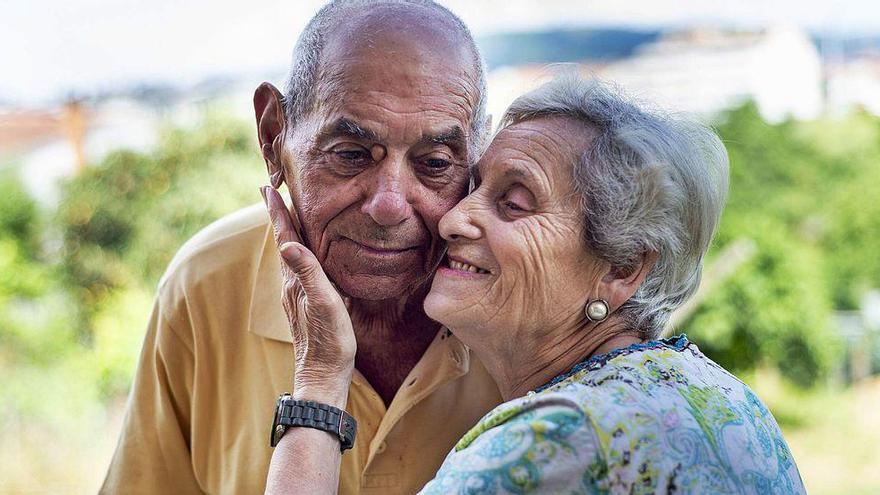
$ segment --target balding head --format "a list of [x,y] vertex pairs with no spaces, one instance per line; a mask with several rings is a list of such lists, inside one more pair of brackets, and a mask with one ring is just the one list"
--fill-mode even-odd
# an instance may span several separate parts
[[323,7],[311,20],[301,35],[293,52],[293,58],[284,96],[284,109],[290,128],[294,129],[304,116],[327,104],[334,105],[335,87],[341,78],[357,77],[356,64],[381,62],[388,68],[387,83],[403,88],[420,74],[449,75],[464,73],[471,87],[462,89],[461,93],[467,93],[469,112],[468,146],[473,159],[482,149],[487,132],[485,71],[483,63],[470,32],[460,19],[445,8],[429,0],[336,0]]

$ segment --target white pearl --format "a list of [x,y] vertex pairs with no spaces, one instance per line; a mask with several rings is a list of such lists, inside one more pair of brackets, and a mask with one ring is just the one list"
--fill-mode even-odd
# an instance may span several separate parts
[[604,319],[607,315],[608,310],[607,306],[603,303],[599,301],[594,301],[588,305],[587,312],[588,316],[592,319],[597,321]]

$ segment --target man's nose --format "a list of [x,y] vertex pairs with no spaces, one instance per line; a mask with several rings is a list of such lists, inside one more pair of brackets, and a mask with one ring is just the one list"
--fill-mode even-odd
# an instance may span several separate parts
[[412,213],[412,207],[408,199],[410,193],[409,189],[414,186],[408,178],[406,172],[394,164],[386,164],[377,171],[375,179],[372,183],[369,195],[361,210],[368,215],[378,224],[384,226],[393,226],[404,222]]

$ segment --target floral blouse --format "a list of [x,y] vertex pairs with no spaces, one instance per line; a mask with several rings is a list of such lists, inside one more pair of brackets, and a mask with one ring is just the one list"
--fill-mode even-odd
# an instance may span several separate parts
[[635,345],[586,360],[537,391],[498,406],[465,435],[447,457],[434,479],[423,488],[421,494],[594,493],[698,493],[729,494],[806,493],[791,453],[772,414],[750,388],[701,353],[684,335]]

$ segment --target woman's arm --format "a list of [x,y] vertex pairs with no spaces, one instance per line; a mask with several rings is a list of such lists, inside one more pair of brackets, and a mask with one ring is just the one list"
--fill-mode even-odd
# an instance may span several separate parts
[[[327,277],[314,255],[302,244],[291,215],[277,191],[266,186],[262,191],[267,205],[281,259],[283,284],[282,303],[288,318],[295,348],[295,368],[293,399],[319,402],[344,410],[354,365],[356,343],[350,318],[343,300]],[[307,427],[289,427],[273,452],[267,480],[266,494],[336,494],[338,487],[341,456],[340,440],[329,432]]]
[[[327,432],[312,428],[296,427],[289,429],[276,446],[272,456],[266,487],[266,494],[337,494],[341,456],[339,439]],[[294,399],[319,401],[341,409],[345,408],[348,389],[348,384],[320,388],[299,388],[292,394]]]

